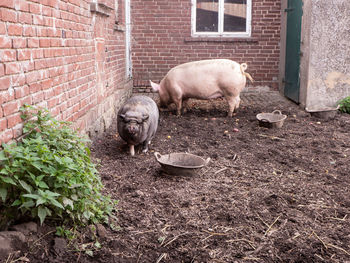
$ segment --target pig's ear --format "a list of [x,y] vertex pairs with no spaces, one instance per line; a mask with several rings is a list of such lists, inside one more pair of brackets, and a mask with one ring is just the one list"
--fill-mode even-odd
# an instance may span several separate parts
[[150,80],[150,83],[152,87],[152,91],[155,92],[159,92],[160,86],[159,84],[155,83]]
[[147,120],[149,117],[149,115],[147,114],[143,114],[142,119],[143,122]]

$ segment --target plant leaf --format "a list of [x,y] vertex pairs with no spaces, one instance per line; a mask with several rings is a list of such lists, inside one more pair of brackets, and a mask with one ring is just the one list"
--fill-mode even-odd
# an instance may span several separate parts
[[85,253],[91,257],[93,257],[93,251],[89,250],[86,250]]
[[40,188],[44,188],[48,189],[49,188],[47,184],[45,182],[41,181],[40,181],[38,185]]
[[61,195],[58,193],[53,192],[49,190],[45,190],[44,194],[45,192],[45,196],[46,195],[49,197],[57,197]]
[[37,206],[38,206],[42,204],[46,203],[47,200],[45,198],[41,197],[37,200],[36,205]]
[[0,195],[3,201],[4,202],[5,202],[7,195],[7,189],[5,188],[0,188]]
[[100,243],[99,243],[97,240],[94,244],[95,247],[99,249],[102,247]]
[[4,168],[0,170],[0,174],[8,175],[9,173],[10,172],[6,169]]
[[8,159],[6,156],[4,151],[1,151],[0,154],[0,161],[3,161]]
[[16,185],[16,184],[14,180],[12,178],[8,177],[3,177],[1,176],[0,178],[3,182],[17,186]]
[[28,201],[23,203],[20,207],[20,208],[24,207],[25,208],[30,208],[35,206],[35,203],[31,200]]
[[22,202],[21,201],[17,199],[17,200],[14,201],[11,206],[17,206],[21,204]]
[[19,181],[19,182],[24,189],[28,192],[31,193],[32,191],[32,187],[25,182],[26,181],[20,180]]
[[39,206],[38,209],[38,215],[40,219],[41,225],[42,225],[47,215],[47,211],[46,211],[45,207]]
[[65,208],[61,205],[62,204],[57,201],[58,200],[52,199],[50,199],[51,203],[57,207],[62,208],[60,209],[64,209]]
[[40,198],[40,196],[39,195],[31,194],[24,194],[21,196],[30,198],[35,199],[36,199],[36,200]]
[[63,203],[66,208],[68,205],[72,208],[73,211],[74,207],[73,202],[72,200],[65,197],[63,199]]

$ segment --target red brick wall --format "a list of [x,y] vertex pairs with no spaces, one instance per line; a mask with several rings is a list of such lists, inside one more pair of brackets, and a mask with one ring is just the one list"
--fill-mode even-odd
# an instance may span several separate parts
[[132,0],[132,19],[133,25],[132,29],[133,43],[132,49],[134,86],[149,86],[148,79],[159,82],[170,68],[185,62],[211,58],[228,58],[240,62],[248,62],[248,71],[256,81],[253,85],[268,85],[277,89],[279,69],[281,4],[280,0],[252,0],[252,37],[248,39],[213,39],[207,38],[200,42],[198,38],[191,38],[191,0],[175,0],[171,1],[163,0]]
[[[55,117],[64,120],[73,121],[76,127],[88,132],[104,114],[111,115],[110,111],[121,91],[125,86],[125,63],[124,32],[114,30],[116,17],[114,9],[106,9],[107,16],[90,12],[90,0],[0,0],[0,7],[0,142],[6,142],[20,135],[22,126],[20,116],[19,109],[24,103],[38,105],[48,108]],[[109,7],[115,8],[115,0],[99,0]],[[119,15],[123,15],[123,1],[119,0]]]

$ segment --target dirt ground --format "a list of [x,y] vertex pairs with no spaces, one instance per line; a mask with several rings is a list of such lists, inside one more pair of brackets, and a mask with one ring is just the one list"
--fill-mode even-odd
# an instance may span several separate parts
[[[99,170],[108,194],[119,200],[117,218],[118,227],[113,230],[107,226],[100,240],[101,248],[92,247],[93,256],[75,249],[70,243],[65,250],[53,249],[55,235],[49,234],[41,238],[26,256],[31,262],[326,262],[350,262],[350,115],[338,114],[331,120],[318,119],[303,111],[296,105],[284,99],[272,99],[275,93],[263,95],[243,95],[243,101],[237,114],[231,118],[226,117],[226,103],[221,99],[210,102],[192,101],[190,110],[179,118],[169,111],[161,112],[158,131],[148,154],[138,152],[135,157],[128,156],[128,148],[118,135],[115,121],[102,138],[95,141],[92,148],[94,160],[99,163]],[[154,155],[155,151],[164,154],[175,152],[189,152],[212,160],[194,176],[172,176],[163,174]],[[256,115],[261,112],[270,112],[277,109],[288,116],[281,130],[259,127]],[[83,250],[93,244],[93,239],[87,231],[79,241],[79,247]]]

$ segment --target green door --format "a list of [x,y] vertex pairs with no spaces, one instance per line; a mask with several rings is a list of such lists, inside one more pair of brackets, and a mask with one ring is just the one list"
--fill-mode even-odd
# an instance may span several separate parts
[[302,0],[288,0],[288,8],[284,10],[287,14],[287,25],[286,48],[286,60],[284,82],[285,83],[284,92],[285,96],[298,103],[299,103],[300,79],[299,72],[300,74],[300,59],[301,27],[302,15],[303,13],[302,8],[303,4]]

